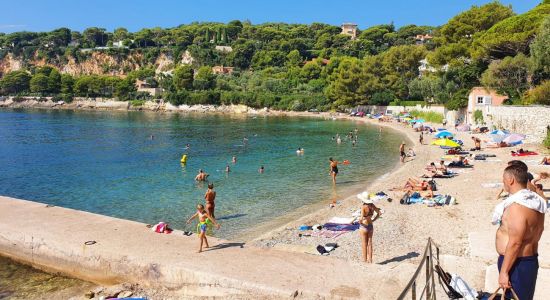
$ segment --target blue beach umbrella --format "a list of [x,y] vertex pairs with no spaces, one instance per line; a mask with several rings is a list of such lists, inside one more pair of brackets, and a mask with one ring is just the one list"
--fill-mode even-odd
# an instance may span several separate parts
[[453,137],[453,133],[452,133],[448,131],[441,131],[436,134],[435,135],[436,138],[440,138]]
[[488,134],[495,135],[508,135],[509,133],[508,131],[504,130],[494,130]]

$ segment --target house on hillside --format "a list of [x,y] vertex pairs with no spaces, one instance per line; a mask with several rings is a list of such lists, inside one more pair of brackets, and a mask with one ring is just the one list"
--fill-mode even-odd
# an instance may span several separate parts
[[223,65],[221,66],[216,66],[212,67],[212,72],[215,74],[232,74],[234,70],[234,68],[232,67],[224,67]]
[[[319,60],[321,64],[321,65],[325,66],[329,64],[330,62],[330,60],[323,58],[321,59],[319,59]],[[311,63],[315,61],[315,59],[311,59],[313,60],[305,61],[301,64],[305,65],[309,63]]]
[[470,124],[475,124],[474,115],[475,110],[479,110],[486,114],[489,110],[488,108],[492,106],[498,106],[502,105],[509,97],[500,94],[495,90],[483,87],[474,87],[470,92],[468,98],[468,104],[466,114],[466,122]]
[[421,45],[424,44],[433,38],[434,37],[429,34],[424,34],[426,35],[420,34],[415,36],[415,40],[417,45]]
[[355,39],[357,36],[357,24],[349,23],[343,23],[341,26],[342,31],[341,34],[347,35],[351,36],[351,39]]
[[223,53],[229,53],[233,51],[232,47],[230,46],[215,46],[215,50],[216,50]]
[[149,84],[145,81],[140,80],[136,80],[135,86],[136,85],[137,92],[142,92],[147,93],[153,97],[156,97],[162,95],[163,91],[163,89],[158,87],[154,87]]
[[443,71],[446,72],[450,66],[447,64],[441,67],[435,67],[429,64],[429,63],[425,57],[424,59],[420,60],[418,69],[419,73],[419,77],[421,77],[429,73],[434,73],[439,71]]

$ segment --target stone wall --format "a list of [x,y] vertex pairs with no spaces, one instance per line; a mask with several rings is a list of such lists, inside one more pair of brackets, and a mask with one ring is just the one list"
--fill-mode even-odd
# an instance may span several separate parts
[[484,122],[490,127],[495,127],[501,129],[506,129],[510,131],[527,135],[526,142],[541,142],[546,136],[548,128],[550,125],[550,106],[487,106],[482,110],[484,118]]
[[[546,136],[550,122],[550,106],[512,106],[508,105],[498,106],[488,106],[479,107],[483,113],[485,126],[490,128],[505,129],[509,130],[515,133],[519,133],[527,135],[526,142],[541,143]],[[399,106],[361,106],[359,109],[369,113],[383,113],[394,114],[412,110],[423,111],[430,111],[443,114],[447,120],[449,124],[454,124],[457,119],[461,124],[466,118],[466,111],[452,111],[448,110],[443,106],[425,106],[418,105],[409,107]]]

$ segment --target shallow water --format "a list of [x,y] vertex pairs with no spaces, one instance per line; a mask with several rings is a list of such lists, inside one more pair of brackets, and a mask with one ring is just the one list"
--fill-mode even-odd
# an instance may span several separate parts
[[[186,229],[184,222],[195,210],[195,204],[202,203],[207,184],[194,182],[194,178],[200,168],[209,173],[218,195],[216,201],[216,215],[223,227],[215,235],[227,238],[252,229],[256,223],[267,222],[306,204],[340,198],[349,189],[388,172],[395,166],[400,135],[386,131],[381,135],[376,127],[369,127],[350,121],[337,121],[308,118],[165,114],[136,112],[61,111],[0,110],[0,194],[35,201],[148,223],[169,222],[175,228]],[[329,157],[352,161],[349,166],[340,165],[336,189],[332,188],[328,162]],[[359,127],[359,141],[355,148],[344,137],[342,144],[338,145],[330,139],[339,132],[343,136],[355,127]],[[181,154],[189,155],[186,166],[180,163]],[[305,155],[295,154],[298,147],[305,148]],[[259,175],[258,168],[265,165],[265,173]],[[237,156],[237,164],[230,163],[232,156]],[[224,170],[228,164],[232,171],[228,175]],[[191,146],[189,150],[183,149],[188,142]],[[249,142],[243,144],[245,135]]]
[[20,299],[64,299],[76,295],[82,295],[93,285],[89,283],[67,277],[46,273],[25,265],[21,264],[0,256],[0,299],[9,299],[13,300]]

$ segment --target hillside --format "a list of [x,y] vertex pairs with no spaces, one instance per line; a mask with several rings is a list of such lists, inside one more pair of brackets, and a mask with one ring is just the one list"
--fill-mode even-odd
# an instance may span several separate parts
[[90,97],[114,97],[120,100],[163,98],[174,104],[244,104],[255,107],[272,107],[285,110],[336,109],[363,104],[381,104],[410,100],[444,104],[451,108],[465,107],[467,92],[474,86],[484,85],[508,96],[510,103],[548,103],[550,91],[550,73],[547,58],[550,54],[548,43],[550,32],[550,3],[545,1],[527,13],[516,16],[511,7],[494,2],[472,8],[457,15],[439,27],[409,25],[397,28],[392,24],[384,24],[362,29],[351,24],[341,27],[318,23],[298,24],[270,23],[255,25],[248,22],[234,21],[227,23],[193,23],[172,28],[153,28],[131,33],[122,27],[110,32],[100,28],[88,28],[81,33],[64,27],[50,32],[19,32],[0,35],[0,95],[54,96],[70,103],[73,96]]

